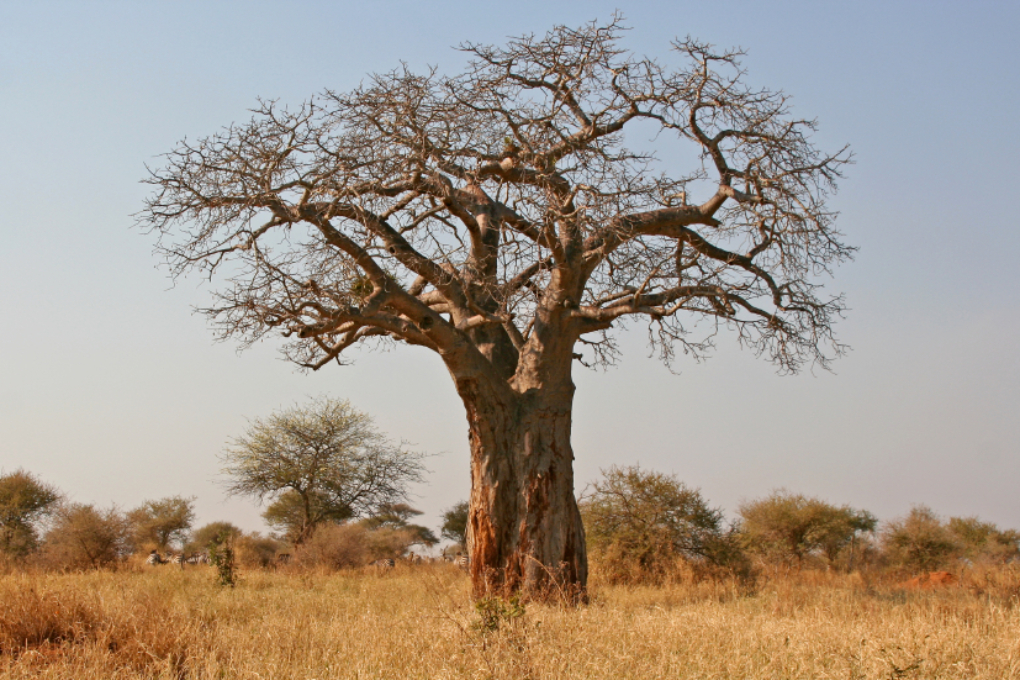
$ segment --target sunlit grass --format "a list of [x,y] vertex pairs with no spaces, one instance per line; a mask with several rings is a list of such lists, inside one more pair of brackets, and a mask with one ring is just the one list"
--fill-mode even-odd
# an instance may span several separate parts
[[852,576],[804,575],[769,581],[755,590],[729,583],[683,583],[660,587],[594,587],[592,604],[577,609],[529,603],[523,616],[502,621],[496,632],[481,632],[466,577],[455,568],[439,565],[380,573],[368,571],[336,574],[248,572],[235,589],[217,587],[211,568],[177,570],[167,567],[78,574],[12,574],[0,577],[0,675],[13,678],[840,678],[1020,678],[1020,575],[1010,570],[965,576],[962,585],[935,592],[907,592]]

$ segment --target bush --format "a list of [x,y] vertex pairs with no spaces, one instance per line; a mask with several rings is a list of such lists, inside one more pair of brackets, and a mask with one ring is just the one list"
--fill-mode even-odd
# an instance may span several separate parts
[[721,512],[708,506],[699,491],[688,488],[674,476],[642,470],[637,466],[622,468],[614,466],[603,472],[603,478],[593,483],[580,500],[579,505],[591,554],[600,565],[608,582],[658,580],[674,569],[679,558],[695,566],[736,568],[742,572],[746,563],[730,532],[724,529]]
[[953,518],[948,521],[948,529],[963,547],[963,554],[972,561],[1002,564],[1020,558],[1020,533],[1013,530],[1001,530],[993,523],[979,521],[976,517],[962,518]]
[[68,503],[62,506],[55,512],[53,525],[44,538],[41,561],[44,566],[57,569],[78,570],[115,565],[130,553],[130,527],[123,515],[114,507],[104,510],[97,509],[93,505]]
[[191,539],[185,546],[184,551],[188,553],[207,552],[212,548],[228,540],[236,540],[243,535],[242,530],[229,522],[223,521],[207,523],[193,532]]
[[351,568],[363,566],[369,562],[366,540],[367,529],[354,524],[322,526],[306,541],[296,548],[293,559],[295,564],[305,567],[323,567],[331,569]]
[[820,558],[828,567],[842,563],[846,568],[852,568],[854,555],[851,551],[861,534],[872,532],[877,524],[876,518],[866,511],[855,510],[848,506],[837,507],[819,499],[791,493],[785,490],[777,490],[765,498],[742,504],[739,509],[741,540],[746,549],[763,557],[767,562],[802,567],[810,557]]
[[930,571],[946,567],[955,559],[963,555],[965,551],[965,545],[931,509],[925,506],[914,506],[906,517],[888,522],[883,528],[881,540],[885,558],[890,565],[912,571]]
[[398,557],[405,554],[416,538],[410,531],[385,528],[371,530],[361,523],[321,526],[310,538],[295,549],[294,563],[303,567],[337,569],[362,567],[378,559]]
[[281,541],[274,538],[260,535],[257,531],[252,533],[243,535],[233,540],[233,547],[237,562],[241,566],[251,568],[264,568],[275,565],[277,554],[284,545]]

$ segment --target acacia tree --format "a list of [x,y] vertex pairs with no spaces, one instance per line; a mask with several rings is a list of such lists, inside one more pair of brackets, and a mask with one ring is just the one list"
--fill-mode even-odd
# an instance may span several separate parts
[[0,554],[15,557],[22,557],[37,547],[38,537],[38,526],[43,519],[51,513],[60,499],[60,494],[55,488],[39,480],[30,473],[22,470],[0,475]]
[[[844,308],[841,296],[826,296],[816,278],[850,256],[825,202],[850,154],[820,152],[810,140],[815,122],[791,116],[786,94],[747,85],[739,54],[689,39],[673,43],[681,64],[674,67],[627,52],[619,44],[622,26],[615,20],[510,40],[505,47],[464,44],[471,61],[463,72],[452,76],[402,69],[374,76],[350,92],[328,91],[291,110],[263,101],[248,121],[194,142],[181,142],[146,180],[155,187],[139,221],[154,233],[175,277],[195,269],[223,282],[207,312],[221,336],[249,343],[278,332],[288,339],[283,352],[292,362],[313,370],[341,360],[349,348],[371,341],[408,343],[440,355],[466,408],[471,454],[469,541],[475,590],[540,586],[552,574],[583,591],[587,571],[584,536],[573,488],[571,433],[573,363],[611,363],[617,354],[611,331],[630,316],[647,319],[651,340],[668,363],[677,349],[702,356],[719,327],[731,328],[740,342],[790,372],[812,362],[824,366],[843,351],[831,327]],[[626,144],[631,128],[693,148],[694,165],[677,170]]]
[[469,504],[465,500],[457,503],[443,513],[443,522],[440,529],[441,533],[441,538],[452,541],[459,546],[466,546],[467,531],[469,511]]
[[126,518],[131,528],[133,540],[136,549],[154,546],[161,551],[166,551],[172,543],[182,547],[187,541],[195,518],[194,505],[195,499],[177,496],[145,501],[142,505],[128,512]]
[[421,515],[424,513],[405,503],[388,503],[380,506],[372,516],[367,518],[360,523],[369,530],[388,529],[407,532],[414,544],[430,547],[436,544],[440,541],[429,528],[409,522],[413,518]]
[[253,421],[244,435],[235,439],[224,455],[224,473],[232,478],[227,487],[231,494],[252,496],[259,500],[274,499],[265,516],[273,523],[286,529],[288,538],[298,545],[307,540],[319,524],[375,513],[380,508],[405,498],[409,483],[421,481],[424,469],[420,454],[407,451],[392,443],[376,429],[370,416],[355,409],[346,401],[320,397],[303,406],[295,406]]
[[316,526],[327,523],[341,523],[353,517],[351,508],[342,503],[337,503],[331,494],[320,491],[316,488],[311,488],[302,493],[289,489],[284,491],[268,504],[262,515],[267,524],[277,530],[281,538],[293,544],[298,544],[304,541]]

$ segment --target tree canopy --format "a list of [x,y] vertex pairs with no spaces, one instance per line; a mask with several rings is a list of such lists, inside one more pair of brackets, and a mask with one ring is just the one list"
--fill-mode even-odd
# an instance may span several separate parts
[[662,558],[674,561],[678,557],[713,560],[723,557],[726,532],[721,511],[710,507],[698,490],[689,488],[674,476],[642,469],[636,465],[627,467],[614,466],[602,472],[602,477],[591,484],[582,497],[580,506],[587,536],[592,547],[604,553],[614,552],[646,569]]
[[180,548],[188,541],[191,528],[195,518],[194,499],[175,496],[156,500],[147,501],[137,508],[128,512],[126,517],[131,529],[133,542],[136,548],[154,547],[161,551],[165,551],[172,545]]
[[397,502],[406,498],[408,484],[421,480],[424,472],[422,456],[393,443],[377,430],[369,416],[355,409],[346,401],[323,397],[279,411],[264,419],[255,419],[243,435],[235,439],[224,455],[224,473],[230,477],[227,487],[230,493],[251,496],[261,501],[273,500],[267,511],[270,520],[287,529],[296,543],[306,540],[317,526],[325,522],[370,515],[386,504]]
[[[196,268],[217,271],[229,261],[228,283],[208,312],[224,334],[250,342],[278,329],[291,340],[286,355],[302,366],[321,367],[364,339],[390,338],[445,351],[467,343],[487,353],[477,329],[508,336],[514,355],[528,344],[536,312],[556,289],[583,334],[603,332],[624,316],[646,316],[658,331],[652,337],[668,355],[674,341],[695,352],[707,346],[692,337],[680,311],[713,318],[735,327],[744,341],[788,370],[841,353],[830,324],[843,310],[842,298],[822,296],[813,276],[852,256],[853,249],[843,244],[825,201],[850,157],[846,150],[822,153],[810,141],[815,122],[791,116],[787,94],[746,84],[741,52],[720,50],[691,38],[673,43],[686,65],[672,69],[653,59],[635,57],[617,44],[623,28],[617,21],[512,40],[507,47],[465,44],[472,61],[465,72],[451,77],[404,68],[372,76],[352,93],[328,91],[293,109],[264,101],[249,121],[193,143],[181,143],[148,180],[156,189],[140,219],[160,235],[161,250],[177,274]],[[685,173],[662,172],[654,153],[629,149],[623,129],[642,121],[697,150],[701,163]],[[595,359],[608,359],[611,344],[594,342]]]
[[38,540],[38,523],[52,512],[60,498],[58,491],[53,487],[42,482],[31,474],[22,469],[11,473],[0,475],[0,553],[15,557],[22,557],[35,548]]
[[466,545],[466,538],[469,507],[467,501],[462,501],[443,512],[443,520],[441,528],[441,538],[452,541],[456,544],[463,546]]
[[130,527],[124,515],[114,507],[100,509],[91,504],[63,503],[54,512],[53,524],[45,535],[42,548],[44,564],[64,569],[93,569],[115,564],[130,553]]
[[821,554],[832,564],[838,555],[859,533],[875,531],[877,520],[871,513],[846,506],[838,507],[816,498],[812,498],[782,490],[778,490],[764,498],[743,503],[739,509],[742,537],[749,550],[782,561],[790,560],[801,566],[806,557],[813,553]]
[[388,503],[380,506],[373,515],[362,521],[362,525],[371,530],[382,528],[408,532],[412,544],[429,547],[436,544],[440,541],[429,528],[410,522],[412,518],[422,515],[422,512],[405,503]]

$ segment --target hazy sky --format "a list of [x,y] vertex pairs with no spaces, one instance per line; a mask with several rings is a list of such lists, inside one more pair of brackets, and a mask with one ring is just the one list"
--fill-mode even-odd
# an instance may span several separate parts
[[669,40],[690,35],[726,47],[743,46],[750,82],[791,93],[796,114],[820,121],[816,144],[831,150],[850,142],[857,158],[833,203],[847,241],[860,247],[858,260],[838,270],[828,289],[846,293],[851,310],[837,330],[854,351],[828,372],[783,377],[723,336],[714,357],[702,365],[682,360],[675,376],[649,357],[640,325],[627,332],[620,367],[596,374],[577,367],[574,442],[579,487],[616,462],[674,473],[732,516],[739,503],[780,487],[869,510],[888,520],[923,502],[944,515],[970,515],[1020,528],[1020,352],[1020,298],[1015,265],[1020,239],[1015,207],[1020,99],[1020,3],[1012,2],[587,2],[176,2],[0,3],[0,469],[26,468],[80,501],[131,508],[146,499],[178,494],[197,497],[199,522],[227,519],[249,529],[262,529],[258,508],[247,500],[225,500],[217,480],[219,452],[251,419],[322,393],[350,399],[389,433],[433,454],[429,482],[414,501],[433,527],[441,510],[468,496],[467,425],[449,376],[435,355],[416,349],[357,354],[357,365],[306,375],[280,360],[271,341],[238,355],[235,345],[214,343],[205,319],[190,312],[208,297],[198,278],[172,284],[152,253],[153,239],[131,227],[148,191],[139,181],[179,139],[203,137],[247,116],[259,97],[295,104],[324,89],[350,89],[368,73],[398,66],[456,72],[465,58],[451,47],[463,41],[502,43],[509,36],[625,14],[630,49],[669,62]]

